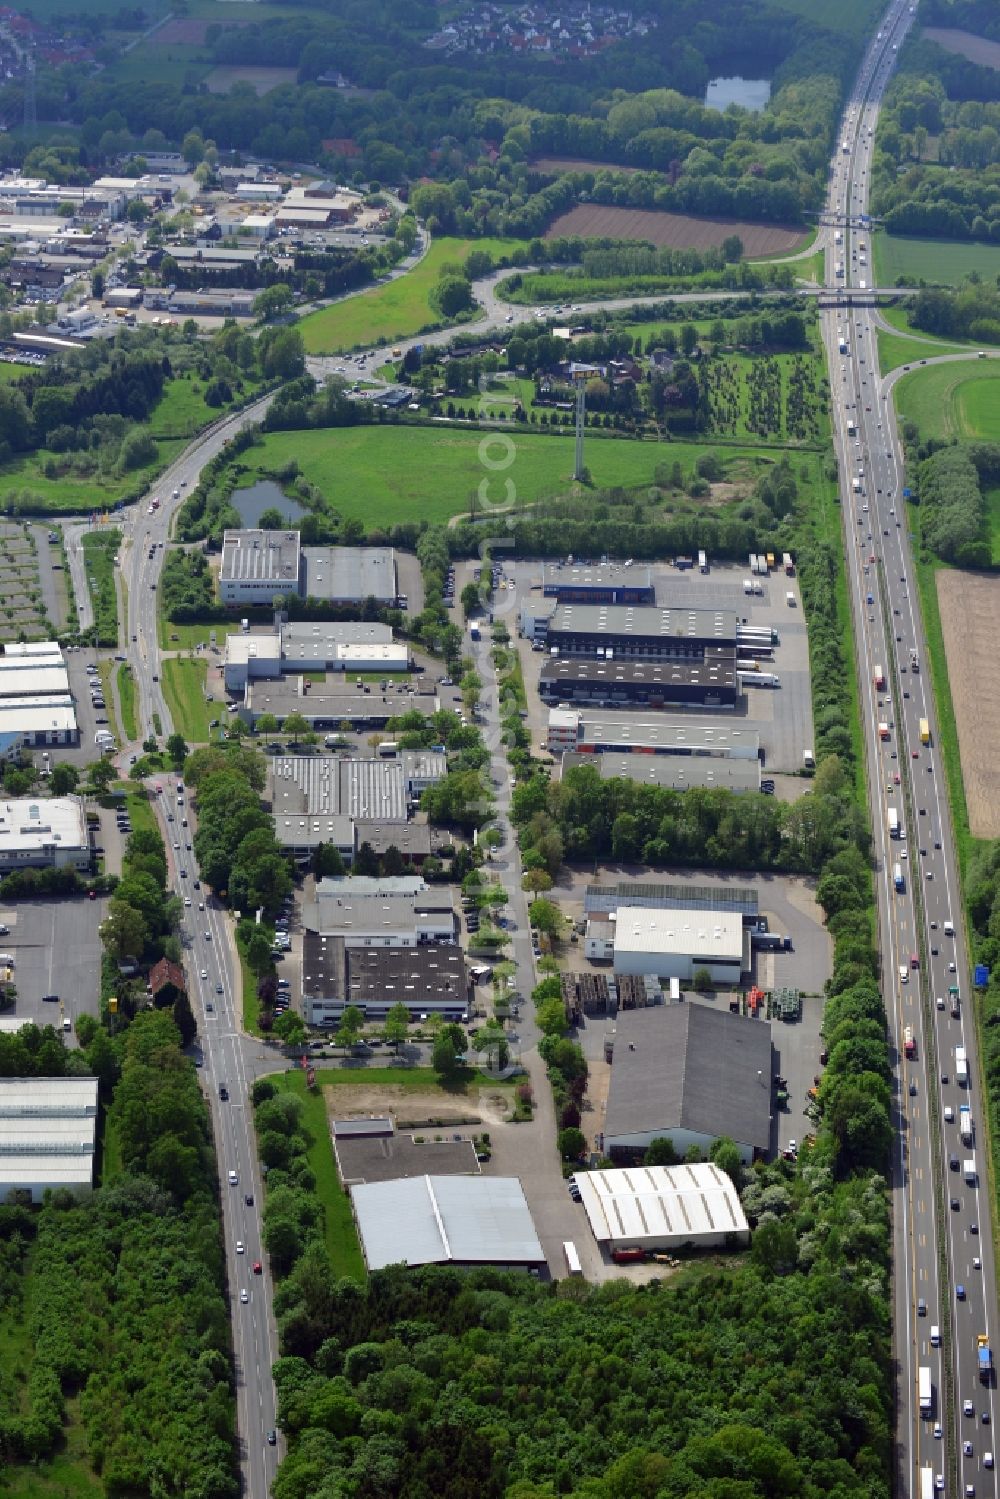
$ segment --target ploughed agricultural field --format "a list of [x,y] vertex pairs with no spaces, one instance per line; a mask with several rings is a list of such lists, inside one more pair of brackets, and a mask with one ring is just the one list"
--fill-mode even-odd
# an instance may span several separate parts
[[1000,70],[1000,43],[976,35],[960,29],[930,27],[923,28],[922,35],[949,52],[960,55],[977,64]]
[[979,838],[1000,838],[1000,762],[995,751],[1000,735],[1000,661],[996,649],[997,622],[1000,617],[1000,579],[942,567],[936,574],[937,593],[960,750],[961,765],[971,834]]
[[592,204],[578,205],[552,222],[545,235],[546,239],[577,236],[642,241],[664,247],[702,250],[718,246],[729,236],[738,235],[742,241],[746,258],[750,258],[798,250],[807,237],[800,227],[752,222]]
[[205,86],[212,93],[227,94],[236,83],[249,83],[259,97],[283,85],[296,83],[297,69],[286,67],[275,67],[235,64],[216,66],[204,80]]
[[543,156],[533,160],[531,164],[534,169],[541,172],[550,172],[554,174],[565,172],[593,172],[610,171],[621,174],[633,174],[641,169],[634,166],[628,166],[617,163],[600,162],[581,158],[567,158],[555,156]]

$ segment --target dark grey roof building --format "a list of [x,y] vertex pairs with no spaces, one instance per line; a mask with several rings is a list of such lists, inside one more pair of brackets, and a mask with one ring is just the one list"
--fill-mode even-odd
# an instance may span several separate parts
[[733,1138],[747,1163],[770,1149],[772,1056],[770,1024],[697,1003],[682,1003],[618,1013],[604,1134],[604,1152],[617,1161],[635,1160],[655,1138],[670,1138],[681,1160],[693,1144],[704,1152],[719,1135]]

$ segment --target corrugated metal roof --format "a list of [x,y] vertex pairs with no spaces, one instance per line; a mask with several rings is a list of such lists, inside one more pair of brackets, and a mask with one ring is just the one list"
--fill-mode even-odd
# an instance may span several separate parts
[[642,1247],[646,1241],[690,1240],[727,1233],[746,1234],[749,1228],[731,1177],[710,1162],[668,1168],[660,1166],[578,1173],[576,1179],[592,1230],[598,1243],[633,1244]]
[[427,1176],[361,1185],[350,1189],[368,1269],[376,1269],[391,1264],[463,1263],[542,1264],[545,1258],[518,1178]]

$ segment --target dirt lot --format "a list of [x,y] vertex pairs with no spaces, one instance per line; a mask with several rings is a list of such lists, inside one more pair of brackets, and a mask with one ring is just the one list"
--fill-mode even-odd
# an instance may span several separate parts
[[342,1119],[390,1112],[399,1127],[436,1120],[451,1121],[476,1119],[487,1126],[501,1124],[507,1120],[511,1111],[510,1090],[486,1088],[452,1096],[439,1089],[411,1090],[396,1084],[367,1084],[360,1082],[356,1085],[338,1085],[325,1090],[328,1114],[331,1119]]
[[556,219],[546,232],[545,239],[575,236],[647,241],[657,246],[704,249],[721,245],[728,235],[740,235],[747,258],[797,250],[803,241],[803,230],[791,226],[762,224],[745,221],[695,217],[681,214],[589,204],[579,205]]
[[279,87],[296,81],[297,72],[294,68],[241,65],[223,65],[213,69],[204,80],[207,90],[217,94],[226,94],[238,82],[250,83],[258,96],[262,96]]
[[961,761],[971,833],[980,838],[1000,837],[1000,760],[996,749],[1000,738],[1000,665],[996,653],[996,627],[1000,612],[1000,580],[955,570],[942,570],[937,573],[937,590],[960,747]]
[[1000,70],[1000,43],[986,39],[960,29],[924,27],[923,36],[942,47],[945,51],[961,55],[977,64]]

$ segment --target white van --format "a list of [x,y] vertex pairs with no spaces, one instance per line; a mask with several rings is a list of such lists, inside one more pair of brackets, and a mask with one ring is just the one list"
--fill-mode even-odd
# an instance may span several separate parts
[[932,1324],[930,1328],[930,1342],[931,1346],[938,1347],[941,1341],[940,1334],[940,1327],[936,1324]]
[[943,924],[943,930],[945,935],[953,937],[955,934],[955,928],[952,920],[948,919]]

